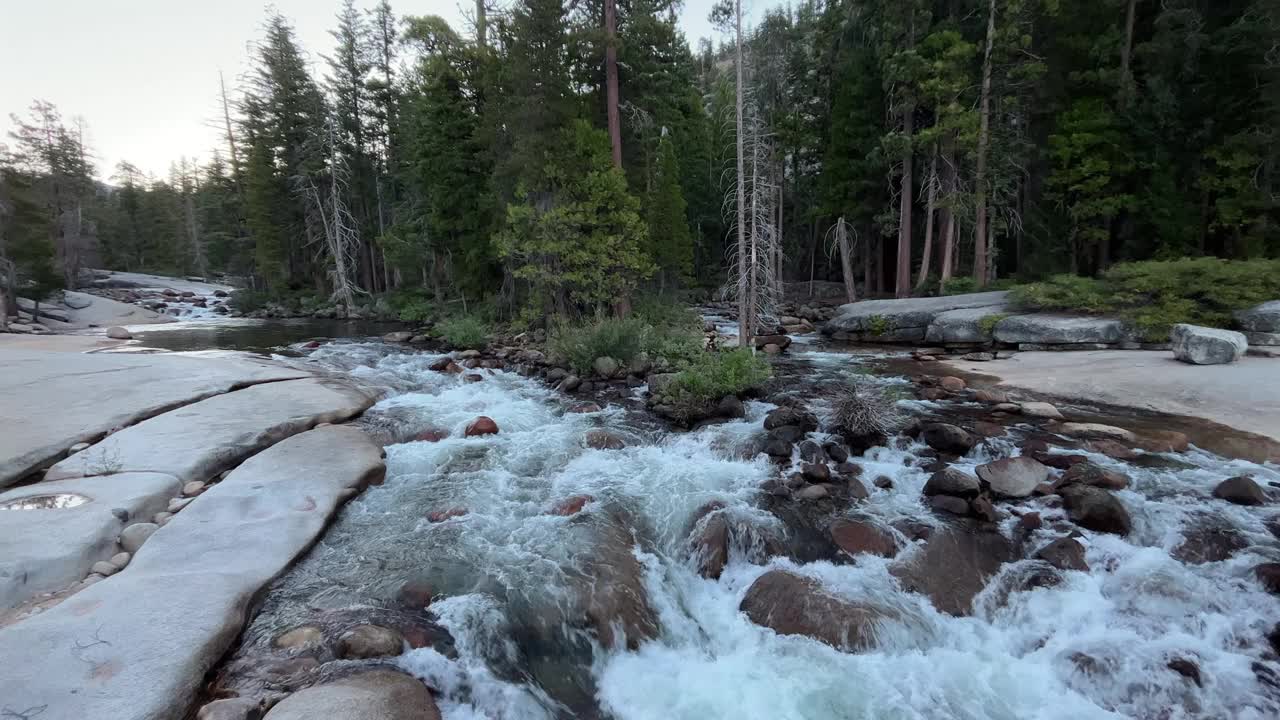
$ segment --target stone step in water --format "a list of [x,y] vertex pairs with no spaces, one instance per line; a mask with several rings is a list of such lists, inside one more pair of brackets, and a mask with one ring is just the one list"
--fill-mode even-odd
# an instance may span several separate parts
[[344,382],[311,378],[258,385],[213,397],[160,415],[113,434],[98,443],[57,463],[44,477],[48,480],[126,472],[162,472],[184,481],[204,481],[262,449],[323,422],[341,422],[362,412],[374,402],[368,394]]
[[351,488],[360,488],[383,473],[380,448],[366,435],[354,427],[330,426],[296,435],[247,460],[151,536],[124,570],[79,592],[61,604],[0,631],[0,656],[10,660],[0,675],[0,696],[6,709],[41,708],[40,720],[82,720],[93,718],[167,720],[185,717],[204,677],[241,630],[254,595],[314,542]]

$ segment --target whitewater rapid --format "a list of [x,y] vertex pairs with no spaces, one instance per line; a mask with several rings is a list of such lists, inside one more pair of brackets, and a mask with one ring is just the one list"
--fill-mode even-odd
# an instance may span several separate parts
[[[1260,639],[1280,617],[1280,602],[1252,581],[1252,566],[1280,558],[1280,546],[1264,526],[1265,513],[1208,498],[1215,483],[1248,471],[1262,484],[1280,481],[1280,468],[1229,460],[1198,450],[1177,456],[1186,466],[1147,469],[1090,453],[1091,461],[1127,472],[1133,484],[1117,494],[1133,516],[1134,532],[1126,538],[1081,531],[1090,572],[1066,572],[1060,585],[1010,593],[1001,590],[1029,561],[1009,564],[977,599],[971,618],[937,612],[925,597],[905,592],[888,570],[893,560],[862,554],[854,564],[796,564],[782,557],[754,566],[737,547],[718,581],[699,577],[686,537],[697,510],[713,501],[765,531],[786,532],[776,518],[758,507],[760,485],[777,471],[763,456],[750,456],[770,404],[748,401],[746,418],[683,433],[665,433],[636,406],[612,405],[598,413],[568,413],[575,401],[516,373],[485,370],[482,383],[425,369],[438,355],[392,350],[382,343],[332,343],[311,354],[311,361],[388,392],[363,422],[409,436],[423,429],[447,430],[450,437],[438,442],[406,440],[387,446],[387,480],[350,503],[324,539],[275,589],[297,607],[341,607],[385,599],[407,578],[427,573],[440,596],[430,607],[456,640],[456,659],[427,648],[408,651],[397,663],[436,689],[446,719],[570,717],[555,688],[541,687],[524,663],[516,609],[556,602],[590,546],[583,546],[573,518],[549,514],[559,501],[588,494],[587,513],[625,507],[643,540],[633,551],[644,569],[644,585],[660,622],[659,636],[635,649],[606,649],[587,639],[588,661],[566,660],[565,671],[582,670],[604,715],[622,720],[976,718],[1273,718],[1280,715],[1276,694],[1256,679],[1255,662],[1280,670]],[[752,581],[774,567],[818,579],[829,593],[892,607],[899,619],[880,628],[877,650],[851,655],[805,637],[782,636],[751,623],[737,608]],[[923,446],[914,443],[874,450],[858,459],[870,497],[849,511],[888,524],[903,520],[941,526],[921,502]],[[1208,522],[1238,529],[1250,546],[1224,561],[1189,566],[1171,557],[1188,530]],[[834,376],[861,371],[858,356],[815,350],[793,353],[795,360]],[[1014,439],[975,448],[958,466],[966,468],[1018,451]],[[1046,521],[1028,543],[1034,549],[1054,539],[1063,512],[1028,502]],[[627,441],[623,450],[589,450],[583,434],[602,427]],[[466,439],[462,429],[479,414],[495,419],[501,433]],[[1203,688],[1167,667],[1178,657],[1199,665]],[[461,508],[467,514],[433,524],[426,513]],[[903,400],[903,408],[915,413],[937,405]],[[892,489],[874,488],[871,478],[891,478]],[[1009,517],[1000,529],[1011,536],[1017,519]]]

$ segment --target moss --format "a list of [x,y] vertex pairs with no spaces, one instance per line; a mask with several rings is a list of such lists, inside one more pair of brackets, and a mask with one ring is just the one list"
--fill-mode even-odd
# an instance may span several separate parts
[[1009,313],[997,313],[985,316],[978,321],[978,325],[983,334],[988,336],[992,335],[996,326],[1003,320],[1011,316]]
[[893,323],[889,318],[879,315],[872,315],[867,320],[867,328],[872,335],[881,336],[888,335],[893,329]]

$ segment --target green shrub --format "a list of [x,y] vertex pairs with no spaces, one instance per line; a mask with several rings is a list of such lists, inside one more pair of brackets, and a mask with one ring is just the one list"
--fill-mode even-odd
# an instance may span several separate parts
[[712,353],[704,353],[678,374],[663,391],[664,401],[673,407],[677,416],[689,417],[698,414],[727,395],[736,395],[760,385],[771,377],[771,366],[764,358],[745,349],[737,349],[731,351]]
[[887,335],[893,328],[892,322],[886,317],[879,315],[872,315],[867,320],[867,328],[871,334],[879,336]]
[[427,291],[423,288],[407,288],[394,291],[387,298],[387,303],[401,321],[419,323],[427,322],[436,315],[436,306],[428,297]]
[[[552,353],[567,360],[576,373],[589,374],[597,357],[611,357],[627,365],[644,352],[653,360],[662,359],[675,367],[690,363],[703,352],[700,320],[691,312],[683,314],[668,310],[659,315],[646,315],[638,312],[625,319],[601,318],[583,325],[562,324],[553,329],[549,339],[549,345]],[[648,318],[658,318],[656,322]]]
[[632,317],[624,319],[602,318],[585,325],[562,324],[554,328],[549,338],[549,346],[553,353],[567,360],[574,371],[584,375],[590,373],[595,359],[599,357],[611,357],[625,364],[629,363],[643,350],[645,341],[644,335],[649,331],[649,326],[640,318]]
[[437,335],[452,347],[464,349],[481,349],[488,343],[489,327],[482,319],[475,315],[463,315],[448,318],[438,323],[435,328]]
[[989,335],[993,334],[996,325],[1011,315],[1007,313],[996,313],[985,316],[979,320],[978,325],[985,335]]
[[1171,325],[1182,322],[1224,328],[1233,326],[1233,312],[1280,297],[1280,260],[1233,261],[1207,257],[1118,264],[1096,279],[1065,275],[1055,276],[1046,281],[1014,288],[1011,296],[1015,304],[1031,309],[1068,311],[1095,314],[1113,314],[1125,320],[1144,338],[1151,341],[1166,341]]
[[247,313],[262,309],[269,303],[271,299],[268,293],[264,291],[247,289],[241,289],[233,292],[228,302],[232,308],[242,313]]

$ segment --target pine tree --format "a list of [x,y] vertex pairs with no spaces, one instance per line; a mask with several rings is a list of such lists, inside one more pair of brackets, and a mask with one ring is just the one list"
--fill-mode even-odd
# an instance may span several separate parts
[[674,139],[665,138],[660,143],[659,162],[655,180],[646,202],[646,214],[651,257],[657,267],[662,287],[691,281],[693,273],[693,248],[686,211],[687,207],[679,182],[680,170],[676,155]]

